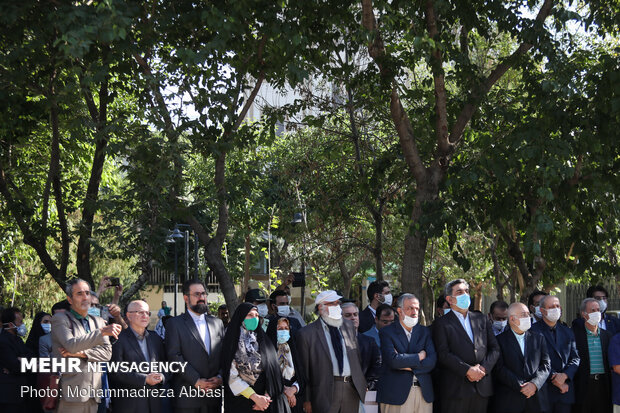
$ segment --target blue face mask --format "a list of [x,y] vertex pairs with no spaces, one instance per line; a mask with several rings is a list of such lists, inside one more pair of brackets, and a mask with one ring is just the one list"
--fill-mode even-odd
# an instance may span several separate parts
[[443,314],[445,315],[451,311],[451,310],[450,308],[446,308],[444,309],[443,310]]
[[99,308],[95,307],[90,307],[88,310],[88,315],[100,317],[101,315],[101,311]]
[[41,326],[43,330],[46,334],[51,332],[51,324],[49,323],[42,323]]
[[279,344],[283,344],[289,341],[290,338],[290,334],[289,330],[278,330],[277,333],[277,341]]
[[456,297],[456,306],[461,309],[464,310],[468,310],[471,303],[471,300],[469,295],[466,293]]

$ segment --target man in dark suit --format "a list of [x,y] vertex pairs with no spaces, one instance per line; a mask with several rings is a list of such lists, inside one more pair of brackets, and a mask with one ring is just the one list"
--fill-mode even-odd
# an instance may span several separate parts
[[359,332],[363,333],[369,330],[375,325],[376,311],[377,307],[382,304],[392,305],[392,297],[389,285],[386,281],[372,281],[367,288],[367,295],[369,302],[368,306],[360,313],[360,325]]
[[395,319],[394,309],[386,304],[382,304],[377,308],[376,313],[375,325],[369,330],[362,334],[369,337],[375,340],[376,344],[380,348],[379,330],[393,323]]
[[298,319],[292,315],[290,308],[290,298],[284,290],[275,290],[270,296],[269,303],[271,314],[266,317],[268,324],[266,332],[267,336],[271,339],[275,346],[277,343],[277,320],[280,318],[284,318],[288,319],[290,328],[290,334],[293,338],[302,327],[302,326]]
[[[129,303],[127,307],[126,315],[129,327],[120,333],[117,342],[113,344],[111,362],[118,362],[141,363],[148,362],[160,362],[166,359],[164,347],[162,339],[152,331],[146,329],[150,321],[150,313],[148,304],[140,299]],[[162,388],[162,384],[171,376],[167,373],[152,372],[148,373],[136,372],[109,372],[110,388],[121,389],[146,389],[146,397],[112,397],[112,408],[115,413],[159,413],[163,410],[161,405],[163,398],[157,397]]]
[[[197,280],[187,280],[183,286],[183,297],[188,309],[186,313],[168,320],[166,326],[165,345],[168,361],[187,362],[184,372],[175,374],[172,379],[172,387],[175,393],[175,412],[210,413],[221,413],[222,380],[219,369],[221,346],[224,334],[224,328],[221,320],[207,314],[206,293],[204,284]],[[206,395],[201,397],[194,394],[198,388],[204,391]]]
[[[379,376],[381,365],[381,355],[378,347],[374,339],[358,332],[356,335],[360,352],[360,359],[363,372],[369,389],[374,389],[375,383]],[[359,327],[359,310],[355,303],[351,302],[346,302],[341,305],[343,318],[352,322],[353,322],[356,332]]]
[[[586,297],[596,299],[599,303],[599,307],[601,314],[601,319],[599,323],[599,328],[608,332],[610,338],[619,333],[620,333],[620,319],[606,313],[608,302],[608,297],[609,295],[606,289],[600,285],[599,285],[589,287],[586,293]],[[584,319],[580,317],[572,321],[573,329],[577,323],[582,327],[584,327]]]
[[548,413],[569,413],[575,400],[575,393],[573,380],[579,366],[580,361],[573,332],[566,326],[559,322],[561,315],[561,308],[559,299],[555,296],[547,295],[542,298],[539,304],[543,317],[543,321],[534,324],[531,329],[532,333],[540,334],[545,338],[551,363],[551,372],[545,385],[549,406]]
[[548,405],[547,401],[545,384],[550,372],[550,361],[545,340],[540,334],[530,333],[531,321],[530,314],[527,306],[521,303],[512,303],[509,308],[509,328],[497,336],[497,340],[501,349],[501,354],[494,368],[494,375],[496,386],[493,402],[494,411],[505,413],[538,413],[546,411]]
[[343,320],[340,304],[340,297],[333,289],[320,293],[315,300],[315,310],[319,315],[319,319],[301,329],[297,335],[297,347],[306,389],[306,400],[304,404],[305,413],[349,413],[358,411],[360,401],[365,401],[366,383],[362,370],[354,325],[348,320]]
[[446,299],[450,305],[452,310],[435,321],[432,331],[434,343],[440,368],[439,373],[439,384],[442,412],[478,413],[486,411],[488,403],[488,399],[493,393],[491,372],[499,356],[499,348],[489,320],[484,314],[468,311],[471,301],[469,295],[469,286],[465,280],[457,279],[446,284],[445,289]]
[[578,353],[580,357],[580,364],[574,379],[576,399],[573,408],[573,413],[594,413],[611,411],[610,374],[610,369],[608,361],[608,352],[610,337],[608,331],[598,328],[601,316],[599,301],[593,298],[586,298],[579,307],[584,323],[573,323],[573,329]]
[[433,386],[430,374],[436,363],[437,357],[431,338],[430,330],[426,327],[418,324],[419,317],[419,300],[412,294],[402,294],[398,300],[398,321],[380,330],[381,346],[383,364],[381,376],[378,384],[377,397],[382,413],[393,413],[408,412],[431,413],[434,397]]

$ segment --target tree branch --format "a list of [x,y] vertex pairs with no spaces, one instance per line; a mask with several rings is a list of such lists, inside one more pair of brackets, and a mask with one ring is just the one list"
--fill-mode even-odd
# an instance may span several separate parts
[[[459,144],[462,138],[463,132],[479,105],[480,100],[486,96],[494,84],[513,66],[516,59],[530,50],[534,45],[523,41],[513,54],[500,63],[482,83],[479,89],[473,92],[469,102],[464,106],[457,119],[450,133],[449,140],[453,147]],[[550,15],[553,5],[553,0],[545,0],[538,13],[535,19],[535,24],[543,24],[546,18]]]
[[[435,47],[431,53],[431,65],[434,81],[436,121],[435,130],[440,157],[448,157],[452,150],[448,137],[447,102],[447,94],[445,86],[445,78],[442,66],[442,55],[438,45],[440,41],[439,30],[437,24],[437,18],[435,12],[433,0],[427,0],[426,5],[426,19],[429,36],[435,41]],[[445,161],[442,166],[447,164]]]

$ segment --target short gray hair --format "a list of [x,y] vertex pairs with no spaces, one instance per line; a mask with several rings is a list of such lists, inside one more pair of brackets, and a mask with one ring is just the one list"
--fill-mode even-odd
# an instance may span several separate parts
[[87,281],[80,278],[76,278],[69,280],[66,284],[65,288],[65,292],[68,297],[72,297],[72,294],[73,286],[81,282],[82,282],[86,283],[90,288],[90,283],[87,282]]
[[445,295],[448,296],[452,296],[452,290],[455,285],[463,283],[467,286],[468,290],[469,288],[469,284],[463,279],[459,278],[451,281],[445,284],[444,291]]
[[546,310],[545,302],[550,299],[553,298],[557,298],[559,301],[559,297],[551,295],[545,295],[540,299],[539,303],[539,307],[541,308],[545,308]]
[[590,302],[594,302],[598,303],[598,300],[597,300],[593,298],[587,298],[583,300],[580,306],[580,313],[582,313],[586,311],[587,304]]
[[413,294],[409,293],[402,293],[398,298],[397,302],[397,306],[398,308],[402,308],[405,300],[414,299],[418,300],[419,301],[417,297]]
[[359,309],[355,303],[356,302],[345,302],[340,305],[341,309],[342,309],[353,306],[357,308],[359,311]]
[[508,309],[508,316],[514,316],[517,311],[516,309],[518,308],[522,308],[521,306],[525,307],[526,311],[528,306],[520,302],[516,302],[511,304],[510,305]]

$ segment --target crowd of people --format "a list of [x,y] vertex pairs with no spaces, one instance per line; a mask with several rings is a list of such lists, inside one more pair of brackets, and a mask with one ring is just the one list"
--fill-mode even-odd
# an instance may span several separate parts
[[[230,317],[226,306],[220,306],[216,315],[209,315],[205,284],[194,279],[183,284],[183,297],[187,311],[172,318],[169,307],[163,301],[155,331],[148,330],[152,310],[142,299],[129,302],[123,315],[117,303],[101,307],[88,282],[76,278],[67,284],[65,300],[52,306],[51,313],[36,313],[28,339],[22,312],[13,307],[2,310],[0,340],[0,412],[139,412],[239,413],[256,411],[273,412],[355,413],[367,411],[394,412],[491,413],[543,412],[554,413],[620,413],[620,319],[606,313],[608,294],[602,286],[591,286],[571,327],[560,321],[563,311],[558,297],[534,290],[526,303],[492,302],[487,315],[473,309],[467,282],[461,278],[448,282],[436,303],[436,318],[430,327],[421,325],[421,300],[409,292],[393,297],[387,281],[372,282],[367,289],[369,305],[361,311],[356,303],[329,289],[315,296],[316,320],[307,325],[299,312],[292,308],[287,288],[277,289],[268,297],[259,289],[250,289]],[[49,387],[59,375],[24,372],[20,360],[35,357],[74,358],[81,369],[60,373],[58,398],[44,392],[23,391]],[[109,368],[113,362],[149,363],[150,370],[121,371]],[[159,362],[176,363],[184,368],[175,372],[157,368]],[[109,362],[107,372],[89,369],[91,362]]]

